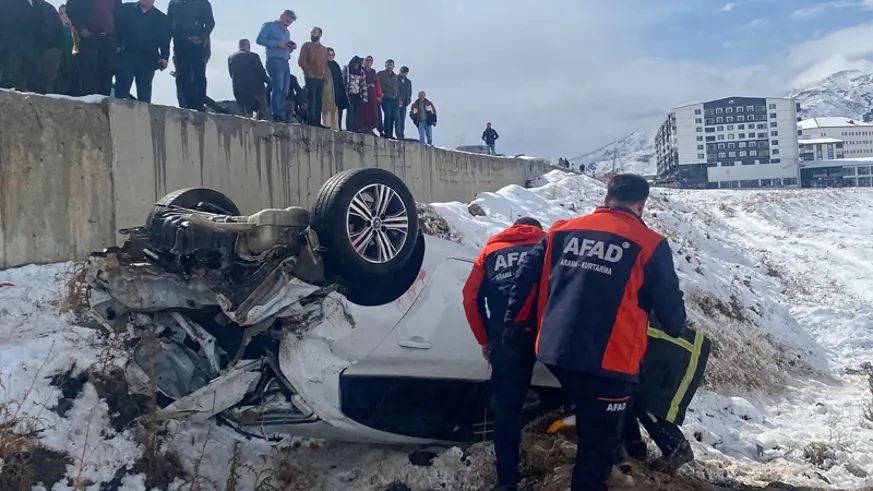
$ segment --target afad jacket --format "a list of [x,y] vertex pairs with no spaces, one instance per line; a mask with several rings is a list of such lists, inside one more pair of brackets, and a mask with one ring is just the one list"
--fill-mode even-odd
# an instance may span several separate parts
[[519,324],[529,317],[535,297],[538,326],[536,345],[538,359],[545,364],[580,372],[634,381],[638,379],[640,365],[647,346],[647,328],[651,311],[660,319],[663,331],[672,336],[681,335],[686,318],[683,296],[674,267],[672,253],[665,238],[647,227],[637,215],[625,208],[601,207],[589,215],[555,223],[541,242],[531,250],[520,266],[512,287],[505,317],[505,322]]
[[[510,289],[520,262],[527,254],[545,235],[544,231],[536,227],[525,225],[512,226],[490,238],[475,261],[471,272],[462,290],[464,310],[469,324],[478,343],[484,346],[496,337],[496,342],[500,342],[503,326],[503,318],[502,313],[506,311]],[[491,312],[490,319],[487,312]]]
[[[426,109],[426,118],[425,120],[428,126],[435,126],[437,123],[437,112],[434,105],[429,99],[425,99]],[[410,118],[417,127],[420,121],[419,108],[419,100],[417,99],[410,104]]]

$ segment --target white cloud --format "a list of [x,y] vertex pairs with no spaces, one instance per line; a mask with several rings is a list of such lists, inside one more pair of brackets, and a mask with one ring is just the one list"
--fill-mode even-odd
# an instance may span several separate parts
[[719,12],[729,12],[733,10],[740,5],[739,4],[738,2],[730,2],[732,3],[728,3],[721,8]]

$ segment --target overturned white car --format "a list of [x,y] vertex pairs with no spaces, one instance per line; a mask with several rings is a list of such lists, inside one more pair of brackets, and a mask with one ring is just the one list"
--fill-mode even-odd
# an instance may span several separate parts
[[[203,188],[179,190],[161,199],[148,216],[145,226],[121,231],[128,236],[122,246],[95,253],[89,258],[87,276],[92,313],[106,328],[128,332],[136,341],[125,372],[132,390],[143,393],[158,392],[161,418],[202,420],[214,417],[244,434],[273,440],[292,435],[365,442],[406,443],[481,441],[491,435],[489,370],[468,328],[461,304],[461,289],[474,259],[464,247],[422,235],[413,198],[401,179],[381,169],[356,169],[335,175],[322,187],[311,210],[297,207],[263,210],[245,217],[226,195]],[[530,419],[559,406],[562,401],[557,383],[546,370],[538,368],[526,410]]]

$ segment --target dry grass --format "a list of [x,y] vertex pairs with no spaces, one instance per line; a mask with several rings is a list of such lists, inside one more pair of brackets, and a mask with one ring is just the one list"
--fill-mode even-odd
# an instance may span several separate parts
[[866,375],[867,379],[868,388],[870,393],[871,398],[865,408],[863,413],[863,417],[868,421],[873,422],[873,363],[868,362],[863,364],[861,368],[861,372]]
[[63,314],[68,314],[75,320],[84,319],[89,309],[88,294],[88,285],[86,280],[87,270],[87,263],[84,261],[78,261],[73,263],[70,269],[66,274],[67,276],[66,287],[62,295],[55,300],[55,307]]
[[425,235],[432,236],[458,243],[462,242],[461,235],[430,205],[420,203],[416,203],[416,209],[419,219],[420,227]]

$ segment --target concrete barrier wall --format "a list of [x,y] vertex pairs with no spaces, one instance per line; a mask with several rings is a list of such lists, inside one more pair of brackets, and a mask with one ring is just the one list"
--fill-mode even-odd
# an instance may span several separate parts
[[201,186],[217,189],[230,196],[246,214],[261,208],[311,204],[322,183],[336,172],[357,167],[381,167],[402,177],[419,202],[468,201],[481,191],[492,191],[542,175],[554,168],[544,162],[483,156],[426,147],[413,142],[395,142],[373,137],[293,125],[280,125],[111,99],[96,104],[0,92],[0,268],[81,258],[93,250],[112,245],[118,240],[117,229],[141,225],[154,201],[178,188]]

